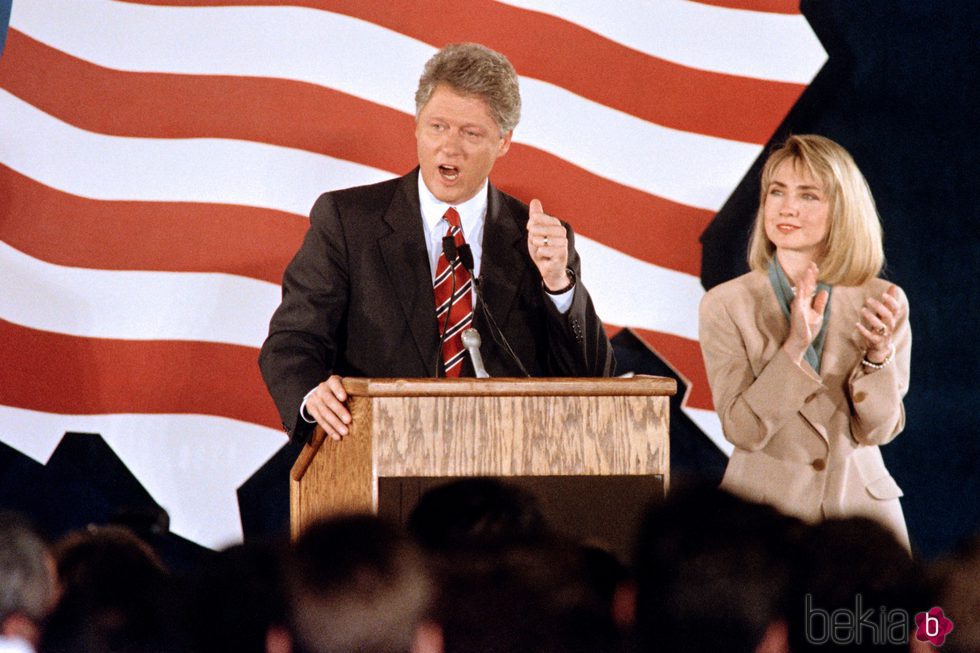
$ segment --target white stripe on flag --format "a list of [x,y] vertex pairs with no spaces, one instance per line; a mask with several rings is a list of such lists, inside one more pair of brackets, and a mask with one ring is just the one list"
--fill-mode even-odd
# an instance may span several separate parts
[[218,273],[163,272],[96,270],[53,265],[28,256],[0,241],[0,276],[3,280],[3,290],[0,294],[0,318],[25,327],[75,336],[132,340],[183,340],[224,343],[258,348],[265,339],[270,318],[280,300],[279,285],[244,277]]
[[714,6],[686,0],[623,0],[601,3],[590,0],[498,0],[502,3],[551,15],[572,22],[635,50],[688,67],[732,75],[808,85],[828,56],[804,16],[751,11]]
[[[306,216],[319,194],[326,191],[390,179],[392,174],[348,161],[291,148],[229,139],[168,139],[107,136],[70,126],[0,88],[0,163],[55,189],[92,199],[222,203],[268,208]],[[60,152],[63,156],[38,156],[39,151]]]

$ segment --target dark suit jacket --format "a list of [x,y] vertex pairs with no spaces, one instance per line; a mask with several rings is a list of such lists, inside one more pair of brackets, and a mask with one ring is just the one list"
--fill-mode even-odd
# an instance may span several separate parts
[[[310,228],[303,243],[284,273],[282,303],[274,314],[259,359],[262,374],[281,415],[284,428],[294,437],[304,437],[310,428],[297,416],[304,394],[333,374],[364,377],[432,377],[437,375],[439,341],[429,260],[421,220],[416,170],[403,177],[381,183],[322,194],[312,209]],[[515,362],[491,339],[484,310],[489,310],[531,376],[609,376],[613,369],[612,349],[582,281],[577,282],[571,310],[561,315],[542,289],[541,278],[528,253],[526,227],[529,207],[491,186],[484,234],[480,280],[487,307],[477,306],[474,323],[482,337],[482,356],[490,376],[522,376]],[[565,225],[569,235],[569,265],[580,279],[579,261],[570,227]]]

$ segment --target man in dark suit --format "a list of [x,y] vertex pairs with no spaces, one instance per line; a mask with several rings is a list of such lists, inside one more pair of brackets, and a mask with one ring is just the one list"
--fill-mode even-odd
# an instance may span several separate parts
[[[482,353],[490,376],[609,376],[613,369],[612,349],[586,290],[579,279],[580,265],[570,226],[545,213],[537,199],[528,206],[494,188],[487,180],[495,160],[506,153],[521,111],[517,74],[504,56],[477,44],[446,46],[427,63],[416,94],[416,133],[419,167],[403,177],[376,184],[323,194],[315,203],[305,241],[284,274],[282,303],[275,313],[258,361],[287,431],[293,438],[304,438],[317,423],[335,440],[347,435],[350,418],[341,381],[344,376],[389,377],[471,376],[474,369],[462,350],[459,333],[472,324],[481,334],[493,336],[490,320],[497,322],[503,337],[483,337]],[[460,248],[464,243],[472,250],[473,271],[485,302],[473,302],[472,278],[458,259],[448,260],[443,247],[447,236]]]

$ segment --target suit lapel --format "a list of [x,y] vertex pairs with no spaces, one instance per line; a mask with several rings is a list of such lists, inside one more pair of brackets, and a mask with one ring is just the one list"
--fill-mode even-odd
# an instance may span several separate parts
[[[782,310],[767,275],[759,273],[758,282],[759,304],[765,325],[769,330],[768,338],[777,346],[785,342],[789,332],[789,322]],[[833,410],[833,405],[826,392],[819,392],[812,401],[804,403],[799,412],[804,419],[808,422],[824,441],[829,443],[829,437],[826,425],[828,412]],[[834,357],[832,342],[833,332],[829,324],[821,362],[821,370],[826,373],[828,357]],[[836,290],[832,301],[836,300]],[[826,374],[822,374],[821,379],[826,378]]]
[[850,367],[855,359],[855,353],[862,350],[861,338],[854,325],[860,320],[860,309],[864,299],[861,290],[853,287],[839,286],[834,289],[832,301],[830,320],[826,337],[822,362],[822,369],[826,370],[827,376],[836,379],[848,376],[851,371]]
[[[831,297],[830,316],[821,361],[821,377],[826,385],[835,387],[846,383],[846,378],[850,373],[850,361],[854,360],[854,350],[858,345],[854,339],[855,330],[853,325],[858,319],[857,315],[859,308],[854,305],[856,299],[860,299],[859,294],[855,294],[852,287],[836,286]],[[820,434],[824,439],[830,441],[826,426],[830,421],[830,415],[842,409],[833,402],[829,393],[825,392],[818,394],[814,401],[806,403],[800,412]]]
[[379,239],[379,245],[391,285],[403,310],[415,343],[418,355],[427,375],[432,375],[438,347],[438,335],[434,309],[434,298],[428,252],[424,239],[417,183],[418,169],[404,177],[383,218],[392,231]]
[[522,225],[526,222],[526,216],[515,215],[509,205],[505,205],[502,194],[491,184],[482,247],[482,257],[480,275],[481,287],[485,298],[495,318],[503,329],[520,288],[528,271],[526,263],[526,235]]

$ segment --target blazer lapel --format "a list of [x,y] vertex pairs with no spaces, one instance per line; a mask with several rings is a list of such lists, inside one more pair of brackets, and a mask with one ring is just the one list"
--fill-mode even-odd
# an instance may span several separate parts
[[[762,323],[768,331],[766,338],[776,350],[788,338],[789,322],[782,310],[767,275],[759,274],[756,288]],[[833,404],[825,392],[819,392],[812,401],[804,403],[799,412],[802,417],[807,421],[825,442],[829,443],[829,435],[826,427],[827,417],[833,409]],[[828,325],[828,331],[821,360],[821,369],[824,373],[827,368],[828,355],[834,356],[831,341],[833,337],[832,325]],[[767,362],[775,352],[767,353]],[[832,301],[836,301],[836,291]],[[826,374],[821,374],[821,378],[826,378]]]
[[[825,384],[835,387],[844,383],[850,372],[846,367],[849,361],[853,360],[853,349],[857,346],[854,340],[855,329],[853,327],[859,308],[854,306],[855,295],[848,286],[836,286],[833,291],[830,308],[830,316],[821,359],[821,376]],[[831,399],[829,393],[823,392],[802,408],[801,413],[820,434],[824,439],[829,441],[826,425],[834,412],[841,410]]]
[[417,185],[418,168],[402,178],[402,182],[383,218],[392,231],[379,239],[379,245],[391,286],[401,306],[413,337],[418,355],[426,375],[433,375],[438,345],[438,336],[428,250],[425,244]]

